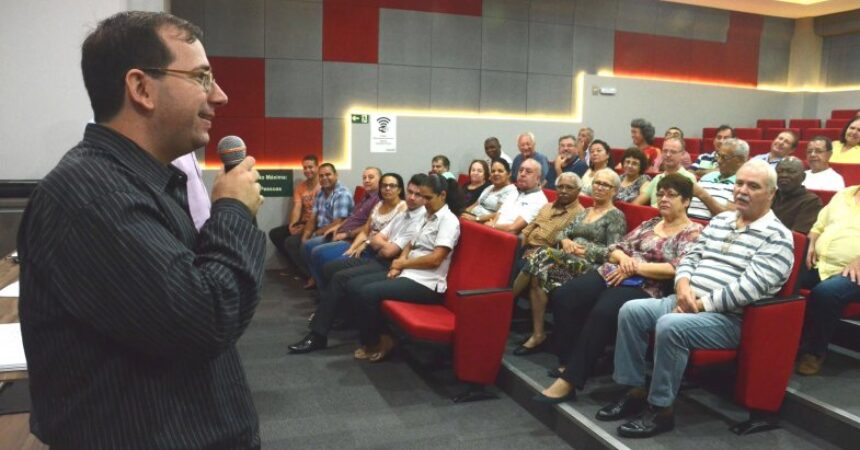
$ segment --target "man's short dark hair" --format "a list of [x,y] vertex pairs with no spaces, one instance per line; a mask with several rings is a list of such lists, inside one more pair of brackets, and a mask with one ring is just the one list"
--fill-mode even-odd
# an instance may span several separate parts
[[730,136],[731,138],[735,138],[735,130],[731,126],[726,124],[722,124],[717,128],[716,133],[717,134],[725,130],[730,130],[731,134]]
[[320,170],[326,167],[330,168],[334,174],[337,174],[337,171],[335,167],[332,163],[324,163],[319,166],[319,168]]
[[820,141],[825,143],[825,147],[827,152],[832,152],[832,141],[829,137],[821,135],[816,135],[809,140],[809,143],[816,141]]
[[433,157],[431,162],[441,162],[443,166],[447,169],[450,169],[450,160],[444,155],[439,154]]
[[315,164],[313,165],[318,165],[319,161],[317,156],[312,154],[307,154],[309,155],[305,155],[302,159],[303,163],[305,161],[311,161]]
[[[202,31],[195,25],[185,20],[164,12],[152,12],[130,11],[116,14],[101,21],[83,42],[81,64],[84,82],[88,93],[96,122],[101,123],[112,119],[121,109],[125,96],[125,76],[132,68],[164,68],[173,61],[174,56],[158,34],[161,27],[170,26],[179,30],[185,42],[192,43],[202,38]],[[149,75],[156,78],[163,75],[154,72]]]

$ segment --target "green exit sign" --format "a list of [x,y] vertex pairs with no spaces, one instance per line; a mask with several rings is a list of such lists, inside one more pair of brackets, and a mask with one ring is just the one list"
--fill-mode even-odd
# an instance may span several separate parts
[[351,117],[351,122],[354,124],[365,124],[369,123],[369,115],[365,114],[352,114]]

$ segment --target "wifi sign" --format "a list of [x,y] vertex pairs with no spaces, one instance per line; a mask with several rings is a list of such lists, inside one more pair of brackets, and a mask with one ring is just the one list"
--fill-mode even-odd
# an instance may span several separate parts
[[391,121],[391,119],[387,117],[382,116],[377,118],[377,122],[379,125],[379,129],[378,127],[379,132],[383,133],[387,133],[388,131],[388,126]]

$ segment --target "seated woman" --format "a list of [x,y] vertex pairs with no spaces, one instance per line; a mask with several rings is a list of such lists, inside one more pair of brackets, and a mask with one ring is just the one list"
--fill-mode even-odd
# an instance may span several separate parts
[[560,243],[555,247],[544,247],[528,256],[522,270],[515,280],[513,290],[515,298],[528,287],[533,326],[532,335],[522,344],[513,351],[517,355],[527,355],[539,351],[545,342],[544,317],[549,293],[570,280],[584,273],[595,266],[604,262],[608,245],[615,243],[626,233],[626,222],[624,214],[614,206],[613,199],[620,183],[620,177],[610,169],[602,169],[595,174],[592,188],[594,205],[577,214],[557,239]]
[[843,127],[838,140],[833,142],[833,152],[829,162],[832,163],[860,163],[860,118],[855,117]]
[[582,193],[588,195],[592,195],[592,183],[595,173],[598,171],[612,166],[611,156],[609,144],[601,140],[596,139],[591,144],[589,152],[590,153],[589,170],[582,176]]
[[556,327],[556,340],[561,368],[550,373],[560,378],[533,399],[547,403],[556,403],[575,398],[575,387],[581,389],[589,377],[599,357],[615,337],[618,312],[626,301],[647,297],[662,298],[672,292],[675,267],[699,236],[702,226],[689,220],[685,213],[692,197],[693,182],[678,174],[671,174],[664,177],[657,185],[660,215],[643,223],[616,244],[610,246],[607,261],[597,269],[569,281],[552,293],[552,309]]
[[377,233],[398,214],[406,210],[403,181],[400,175],[395,173],[386,173],[379,179],[379,191],[380,200],[373,208],[366,222],[357,232],[355,236],[351,241],[346,239],[330,243],[321,251],[315,251],[311,253],[310,261],[317,286],[321,289],[325,287],[326,279],[322,274],[324,266],[331,261],[360,254],[363,249],[363,243]]
[[381,309],[381,300],[388,299],[427,304],[441,303],[446,289],[446,278],[452,255],[460,235],[460,224],[456,214],[460,212],[461,198],[456,182],[432,173],[429,177],[429,186],[422,186],[418,189],[425,200],[426,219],[411,243],[407,244],[398,258],[393,261],[387,274],[362,276],[351,279],[347,285],[347,291],[351,293],[360,333],[360,346],[354,353],[355,359],[367,359],[372,362],[382,361],[394,348],[394,342],[390,335],[383,334],[384,326]]
[[616,196],[616,200],[626,202],[631,202],[637,198],[640,192],[642,186],[651,180],[650,176],[645,174],[649,164],[648,158],[641,150],[636,147],[630,147],[623,153],[622,160],[623,174],[619,191]]
[[482,223],[492,218],[495,214],[499,210],[506,199],[511,196],[516,196],[518,192],[516,186],[510,182],[510,166],[508,162],[503,159],[497,158],[492,160],[490,167],[490,181],[493,185],[483,190],[476,203],[466,209],[466,211],[461,215],[463,219],[475,221]]
[[485,160],[477,159],[472,161],[469,167],[469,183],[463,188],[464,206],[469,207],[476,203],[483,192],[490,185],[489,178],[489,166]]

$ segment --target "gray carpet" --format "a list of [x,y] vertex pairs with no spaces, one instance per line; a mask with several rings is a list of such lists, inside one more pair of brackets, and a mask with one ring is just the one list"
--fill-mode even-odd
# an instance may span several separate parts
[[263,449],[292,448],[460,448],[477,449],[570,448],[566,443],[501,392],[499,399],[467,404],[454,404],[448,398],[463,389],[449,368],[423,373],[395,354],[391,360],[378,364],[354,361],[351,355],[356,346],[356,331],[340,331],[331,333],[328,349],[305,355],[287,355],[286,345],[299,339],[307,332],[307,318],[314,308],[310,293],[301,289],[299,280],[275,271],[266,274],[262,301],[251,325],[238,344],[260,417]]

